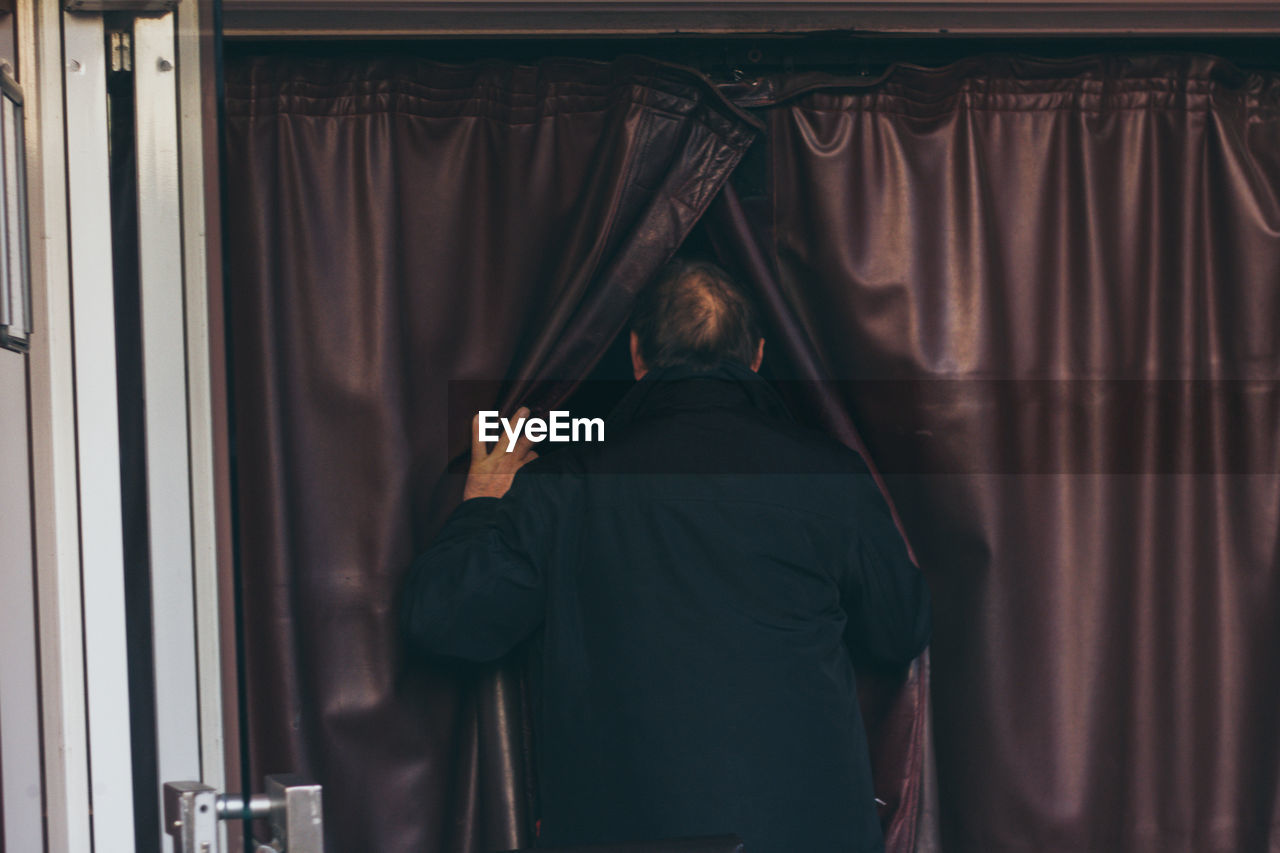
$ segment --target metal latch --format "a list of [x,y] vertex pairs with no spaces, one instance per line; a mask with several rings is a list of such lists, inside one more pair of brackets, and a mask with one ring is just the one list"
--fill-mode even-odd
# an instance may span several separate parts
[[271,830],[271,841],[258,846],[259,853],[324,853],[321,786],[294,774],[266,776],[265,793],[249,796],[220,794],[204,783],[187,781],[165,783],[163,790],[164,820],[166,831],[174,840],[174,853],[220,853],[217,828],[217,820],[266,820]]

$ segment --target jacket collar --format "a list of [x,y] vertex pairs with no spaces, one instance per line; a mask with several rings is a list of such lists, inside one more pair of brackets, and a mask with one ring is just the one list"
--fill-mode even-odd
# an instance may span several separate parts
[[658,414],[672,411],[723,408],[741,408],[754,409],[770,416],[790,421],[791,416],[785,405],[765,379],[744,366],[732,361],[723,361],[712,367],[699,368],[681,365],[650,371],[632,387],[610,414],[607,421],[610,429],[616,429]]

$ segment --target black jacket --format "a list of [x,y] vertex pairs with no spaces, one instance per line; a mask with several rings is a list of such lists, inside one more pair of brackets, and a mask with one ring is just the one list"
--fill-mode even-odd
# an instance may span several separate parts
[[547,455],[520,470],[507,497],[467,500],[457,509],[431,548],[415,561],[406,590],[402,624],[411,643],[423,652],[475,661],[498,659],[530,636],[535,638],[534,683],[542,846],[581,844],[724,833],[740,834],[749,853],[862,853],[883,847],[850,656],[892,668],[904,666],[923,650],[930,636],[929,595],[860,456],[836,442],[793,424],[768,384],[741,366],[698,372],[676,368],[649,374],[633,388],[606,422],[605,442]]

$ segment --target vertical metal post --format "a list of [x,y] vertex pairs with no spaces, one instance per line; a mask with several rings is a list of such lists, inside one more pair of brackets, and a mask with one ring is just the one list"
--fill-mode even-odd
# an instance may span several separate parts
[[140,282],[146,436],[146,456],[158,769],[161,778],[201,778],[200,744],[193,576],[187,404],[187,377],[182,250],[182,212],[179,179],[176,55],[173,13],[135,18],[132,49],[134,74]]
[[199,778],[217,788],[226,789],[227,750],[235,751],[238,745],[225,743],[223,719],[223,642],[221,627],[218,538],[219,529],[215,440],[214,369],[225,361],[220,342],[214,340],[209,320],[222,312],[221,301],[209,295],[209,231],[206,225],[207,132],[216,127],[216,115],[204,111],[214,100],[205,96],[206,72],[213,62],[204,53],[212,42],[212,34],[201,30],[202,15],[209,11],[206,0],[183,0],[176,11],[178,133],[180,149],[186,344],[187,396],[190,443],[191,515],[200,734],[201,770]]
[[92,849],[82,612],[74,362],[71,302],[66,138],[64,132],[64,78],[66,74],[59,0],[36,0],[22,4],[16,16],[19,76],[26,97],[25,124],[30,218],[33,334],[28,365],[31,410],[32,488],[39,632],[46,853],[79,853]]
[[84,641],[94,853],[134,850],[132,767],[126,643],[120,473],[107,131],[106,58],[101,16],[63,14],[63,28],[66,68],[67,200],[69,207],[74,360]]

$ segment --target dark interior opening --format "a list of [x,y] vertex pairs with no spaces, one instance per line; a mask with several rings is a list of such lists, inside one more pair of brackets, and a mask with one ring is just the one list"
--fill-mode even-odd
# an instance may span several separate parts
[[[107,76],[112,252],[115,312],[118,422],[120,444],[126,631],[134,816],[135,827],[159,827],[158,794],[160,787],[156,733],[146,461],[146,438],[141,316],[141,295],[133,72],[129,66],[110,69]],[[128,15],[113,15],[106,20],[107,55],[111,57],[111,37],[132,34],[132,21]],[[151,853],[161,848],[156,832],[139,830],[136,841],[139,853]]]
[[607,61],[623,55],[640,55],[693,68],[707,75],[714,83],[730,82],[740,77],[779,71],[822,71],[878,74],[897,62],[939,67],[978,54],[1011,53],[1047,58],[1067,58],[1096,53],[1191,53],[1219,55],[1245,68],[1280,68],[1280,51],[1275,37],[1149,37],[959,38],[882,35],[780,35],[726,38],[682,37],[573,39],[468,39],[361,42],[357,41],[226,41],[227,58],[254,55],[292,55],[320,59],[338,57],[414,56],[443,62],[464,63],[484,59],[531,62],[552,57],[570,57]]

